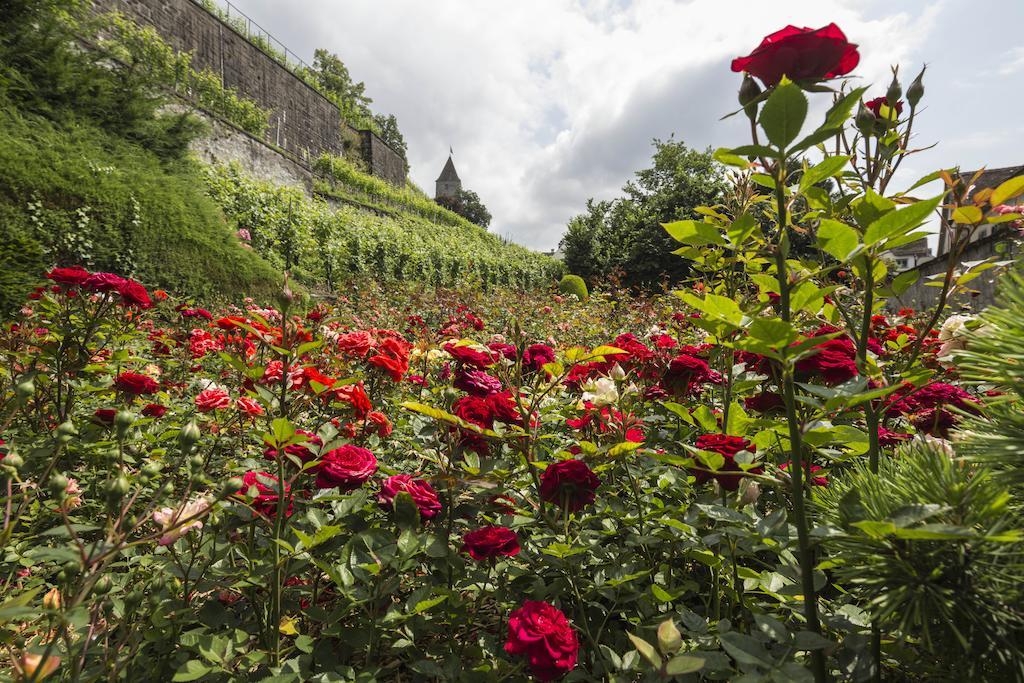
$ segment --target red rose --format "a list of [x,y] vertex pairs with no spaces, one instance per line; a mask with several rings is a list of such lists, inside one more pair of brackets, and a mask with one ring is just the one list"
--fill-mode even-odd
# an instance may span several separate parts
[[594,502],[596,489],[601,485],[601,481],[582,460],[570,459],[554,463],[545,470],[541,478],[540,495],[544,501],[567,507],[569,512],[575,512]]
[[746,398],[744,400],[744,407],[748,410],[761,413],[767,413],[776,410],[780,410],[784,409],[784,399],[779,393],[765,391]]
[[504,556],[509,557],[517,555],[521,549],[515,532],[504,526],[485,526],[465,534],[463,541],[462,551],[468,553],[474,559],[480,561]]
[[90,275],[82,284],[83,288],[90,291],[105,292],[116,291],[126,283],[125,279],[113,273],[100,272]]
[[141,412],[143,416],[157,418],[163,417],[163,415],[167,413],[167,408],[159,404],[151,403],[143,408]]
[[[310,432],[299,429],[295,433],[306,437],[305,441],[289,445],[285,447],[285,453],[297,457],[303,464],[314,458],[315,454],[323,444],[322,440],[316,435]],[[273,447],[268,447],[264,452],[264,457],[269,460],[276,460],[278,452]],[[311,450],[311,446],[316,448]]]
[[45,276],[53,281],[66,286],[77,286],[82,284],[92,275],[86,270],[80,266],[74,266],[66,268],[54,268]]
[[551,681],[559,679],[573,669],[576,664],[579,646],[576,635],[565,615],[552,605],[539,601],[525,601],[522,607],[510,613],[508,625],[508,636],[504,649],[511,656],[526,656],[531,673],[540,681]]
[[374,410],[366,415],[367,425],[373,424],[378,434],[381,438],[386,438],[392,433],[393,427],[387,416],[382,413]]
[[373,337],[368,331],[356,331],[350,333],[339,335],[336,342],[339,349],[344,353],[359,357],[365,357],[373,346]]
[[250,416],[254,417],[263,415],[265,412],[263,408],[258,401],[250,397],[241,397],[236,401],[236,405],[240,411]]
[[499,354],[509,360],[515,362],[517,355],[517,348],[513,345],[501,342],[493,342],[487,345],[490,350],[496,354]]
[[316,468],[317,473],[316,486],[321,489],[338,488],[343,491],[350,491],[356,489],[368,480],[377,471],[377,460],[369,450],[348,444],[323,454],[321,462]]
[[393,338],[387,338],[378,348],[378,353],[367,360],[370,364],[383,369],[395,383],[401,381],[402,377],[409,369],[409,363],[408,358],[409,348],[408,344]]
[[480,370],[470,369],[463,369],[456,374],[453,386],[456,388],[476,396],[484,397],[501,391],[502,387],[500,380]]
[[[858,375],[856,363],[856,348],[851,338],[845,334],[836,338],[827,340],[815,346],[815,353],[800,359],[794,366],[800,380],[818,378],[828,385],[840,384]],[[824,325],[814,332],[812,336],[821,336],[838,332],[838,328],[828,325]]]
[[102,426],[112,426],[117,413],[117,409],[97,409],[94,413],[93,418],[93,422]]
[[762,80],[766,86],[775,86],[784,75],[795,81],[806,80],[821,80],[849,74],[857,65],[860,57],[855,44],[849,43],[840,28],[832,23],[820,29],[800,28],[790,25],[764,38],[761,43],[750,55],[734,59],[731,66],[734,72],[745,72]]
[[208,310],[201,308],[195,308],[193,309],[182,309],[179,314],[184,318],[202,318],[212,322],[213,316]]
[[113,383],[117,389],[129,394],[138,395],[153,394],[159,390],[159,383],[152,378],[146,375],[128,372],[118,374]]
[[[883,116],[880,108],[884,105],[888,105],[885,97],[877,97],[865,103],[865,107],[871,111],[877,119],[888,120],[891,115]],[[895,106],[896,116],[894,119],[901,115],[903,110],[903,102],[898,100]]]
[[532,344],[525,349],[523,356],[523,367],[535,371],[540,371],[544,365],[555,361],[555,351],[549,346],[545,344]]
[[493,427],[493,416],[490,404],[487,400],[478,396],[470,395],[461,398],[455,401],[452,406],[452,412],[458,417],[468,422],[476,425],[482,428],[489,429]]
[[422,519],[428,520],[436,516],[441,509],[441,503],[435,491],[426,481],[415,479],[410,475],[394,475],[385,480],[378,495],[378,501],[382,507],[393,508],[395,495],[403,491],[409,494],[418,509]]
[[122,299],[123,303],[129,306],[136,306],[143,309],[152,307],[152,303],[148,293],[144,286],[133,280],[129,279],[125,279],[117,289]]
[[883,447],[894,447],[905,441],[912,439],[911,434],[895,432],[879,425],[878,429],[879,445]]
[[678,394],[687,395],[697,390],[704,384],[709,383],[716,384],[722,381],[720,373],[710,369],[708,363],[703,359],[686,353],[682,353],[673,359],[664,375],[662,382],[664,386]]
[[[812,476],[817,472],[823,469],[822,467],[805,462],[804,465],[805,475],[812,486],[828,486],[828,480],[827,476]],[[784,471],[788,471],[791,465],[791,461],[779,465],[780,469]]]
[[523,420],[516,402],[513,398],[510,391],[505,391],[488,396],[485,401],[490,411],[492,419],[492,427],[494,421],[500,422],[511,425],[523,425]]
[[348,404],[352,407],[356,417],[361,419],[367,415],[372,407],[370,400],[366,393],[362,382],[352,384],[342,385],[333,389],[330,393],[332,401],[335,401]]
[[458,345],[455,343],[449,343],[444,346],[445,351],[461,364],[470,366],[480,370],[484,370],[494,364],[495,360],[493,352],[487,351],[482,351],[470,345]]
[[[707,434],[699,436],[695,444],[697,449],[718,453],[724,457],[725,463],[713,473],[700,469],[694,469],[690,471],[695,476],[697,484],[702,484],[714,478],[724,490],[735,491],[738,487],[744,471],[735,460],[735,456],[741,451],[755,452],[756,448],[753,443],[742,437],[719,434]],[[763,473],[763,468],[758,466],[745,471],[758,474]],[[734,472],[737,474],[723,474],[726,472]]]
[[[254,499],[251,504],[254,510],[259,514],[266,517],[276,516],[279,498],[279,483],[277,477],[264,472],[248,471],[243,477],[243,487],[239,490],[238,495],[247,497],[251,495]],[[285,481],[284,488],[287,504],[285,511],[285,516],[291,516],[293,511],[289,485]]]
[[231,404],[231,400],[228,392],[222,389],[214,388],[202,391],[195,399],[195,404],[198,410],[203,413],[215,410],[228,408]]

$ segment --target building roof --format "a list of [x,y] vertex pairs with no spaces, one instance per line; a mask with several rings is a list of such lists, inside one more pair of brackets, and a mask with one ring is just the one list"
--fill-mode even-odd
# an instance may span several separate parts
[[907,244],[901,245],[893,249],[892,252],[894,255],[905,256],[921,256],[932,257],[932,252],[928,245],[928,240],[926,236]]
[[440,175],[437,179],[437,182],[456,181],[461,182],[453,163],[452,157],[450,155]]
[[[987,188],[995,188],[1005,181],[1020,175],[1024,173],[1024,165],[990,169],[985,169],[978,178],[968,196],[977,190]],[[956,177],[960,178],[966,181],[971,180],[976,171],[956,173]]]

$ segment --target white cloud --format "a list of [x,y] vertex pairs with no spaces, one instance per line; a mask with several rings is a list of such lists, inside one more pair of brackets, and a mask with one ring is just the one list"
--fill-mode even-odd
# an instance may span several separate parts
[[493,0],[349,0],[342,4],[332,0],[233,0],[300,55],[322,46],[340,55],[356,78],[365,81],[378,111],[395,112],[408,141],[413,179],[430,193],[451,144],[465,186],[478,192],[494,216],[493,229],[533,248],[555,247],[568,218],[583,209],[587,197],[610,197],[650,156],[650,138],[675,135],[694,147],[745,144],[745,129],[739,117],[722,123],[718,119],[733,108],[740,76],[729,71],[729,59],[753,50],[763,36],[787,23],[817,27],[834,20],[860,48],[862,59],[857,75],[884,88],[890,63],[906,60],[925,46],[942,6],[907,8],[907,2],[867,4],[850,0],[789,0],[784,3],[741,0],[520,0],[512,3]]

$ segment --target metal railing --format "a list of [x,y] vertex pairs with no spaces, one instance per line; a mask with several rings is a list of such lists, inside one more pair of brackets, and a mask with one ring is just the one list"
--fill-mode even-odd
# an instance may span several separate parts
[[201,7],[243,35],[248,40],[284,66],[294,73],[302,70],[311,71],[312,67],[264,28],[235,6],[228,0],[190,0],[195,4]]

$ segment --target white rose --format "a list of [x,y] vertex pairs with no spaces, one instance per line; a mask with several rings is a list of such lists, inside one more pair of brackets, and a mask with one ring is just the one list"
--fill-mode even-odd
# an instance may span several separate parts
[[596,406],[612,405],[618,400],[618,391],[614,380],[608,377],[603,377],[596,380],[589,382],[583,386],[584,391],[583,396],[583,401],[590,401]]

